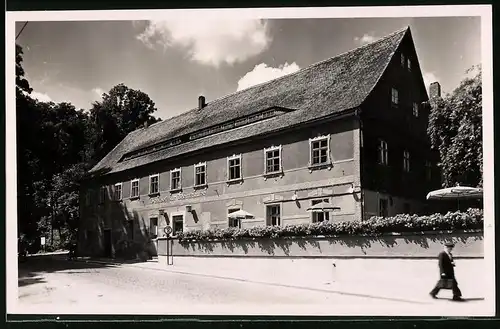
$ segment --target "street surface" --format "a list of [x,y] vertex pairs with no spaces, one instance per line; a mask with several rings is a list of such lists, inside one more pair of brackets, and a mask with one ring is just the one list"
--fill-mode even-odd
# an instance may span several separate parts
[[[212,260],[201,259],[196,270],[190,269],[186,260],[178,258],[173,267],[155,262],[115,265],[66,260],[64,256],[38,256],[29,258],[27,262],[19,264],[19,303],[26,311],[35,309],[39,312],[56,313],[92,313],[101,312],[114,313],[166,313],[177,313],[202,314],[208,312],[200,306],[217,306],[218,313],[226,314],[266,313],[279,308],[281,314],[339,314],[346,313],[367,314],[369,309],[371,314],[428,314],[459,315],[482,314],[485,304],[484,296],[466,280],[459,281],[467,302],[450,302],[451,291],[442,291],[438,300],[431,299],[428,294],[435,280],[417,281],[413,284],[406,273],[399,283],[378,278],[374,260],[360,260],[347,264],[356,271],[367,272],[360,264],[372,263],[373,283],[354,281],[352,277],[328,281],[326,276],[311,277],[307,280],[294,279],[299,273],[288,272],[288,277],[278,271],[271,272],[263,265],[271,263],[260,260],[248,260],[247,272],[242,266],[244,260],[224,260],[218,265]],[[257,273],[254,268],[261,262],[259,271],[268,273]],[[237,304],[239,312],[228,310]],[[283,263],[282,269],[287,270],[283,260],[276,260]],[[465,267],[468,260],[460,260]],[[415,285],[421,291],[415,293]],[[325,260],[317,260],[318,265]],[[427,265],[435,263],[427,261]]]

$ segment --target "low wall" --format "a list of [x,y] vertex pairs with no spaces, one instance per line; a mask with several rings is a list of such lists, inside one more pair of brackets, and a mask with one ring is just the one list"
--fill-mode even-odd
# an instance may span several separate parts
[[[170,251],[174,256],[197,257],[289,257],[314,258],[435,258],[442,249],[445,242],[455,242],[455,247],[453,253],[456,258],[484,258],[483,232],[430,232],[423,234],[386,235],[378,237],[362,237],[356,236],[328,238],[322,237],[311,237],[272,239],[265,238],[221,241],[180,242],[176,239],[170,240],[171,244]],[[167,240],[163,238],[158,238],[158,257],[163,259],[167,253]]]

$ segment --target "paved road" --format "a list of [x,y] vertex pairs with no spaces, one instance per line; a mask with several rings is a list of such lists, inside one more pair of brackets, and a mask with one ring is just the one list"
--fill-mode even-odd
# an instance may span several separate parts
[[178,273],[136,267],[103,265],[68,261],[51,257],[34,257],[19,265],[19,304],[47,309],[49,313],[62,312],[62,307],[91,306],[93,310],[113,307],[111,312],[115,314],[118,307],[128,308],[141,305],[157,312],[166,311],[182,305],[187,313],[200,313],[196,305],[238,305],[256,306],[262,309],[279,305],[289,310],[299,307],[307,313],[306,309],[316,305],[332,310],[351,306],[351,311],[364,315],[363,307],[378,307],[380,314],[393,313],[397,310],[422,310],[421,314],[425,314],[425,310],[440,308],[446,313],[456,313],[458,309],[474,308],[473,303],[458,305],[445,300],[436,301],[429,298],[419,299],[390,298],[359,293],[341,293],[327,286],[323,288],[308,288],[272,283],[255,282],[233,278],[222,278],[210,275]]

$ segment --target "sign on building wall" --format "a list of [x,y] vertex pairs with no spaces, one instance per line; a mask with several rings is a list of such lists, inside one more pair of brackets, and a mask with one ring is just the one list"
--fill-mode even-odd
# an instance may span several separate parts
[[151,199],[151,203],[153,204],[162,203],[170,201],[170,202],[175,201],[193,198],[201,197],[206,195],[206,190],[198,190],[200,191],[195,191],[187,193],[178,193],[167,196],[161,197],[156,197]]

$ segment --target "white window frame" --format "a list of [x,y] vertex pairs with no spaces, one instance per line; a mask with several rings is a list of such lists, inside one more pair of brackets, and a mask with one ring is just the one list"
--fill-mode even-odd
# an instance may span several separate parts
[[404,150],[403,155],[403,168],[405,172],[410,172],[410,152],[408,150]]
[[[241,210],[241,207],[236,206],[232,206],[227,209],[228,219],[228,227],[241,228],[241,219],[231,219],[229,218],[229,214],[236,211]],[[232,221],[233,222],[237,222],[239,224],[236,226],[231,226]]]
[[[277,174],[282,173],[282,146],[280,145],[278,146],[272,146],[268,148],[264,148],[264,174],[267,175]],[[276,171],[268,171],[268,165],[267,167],[268,159],[268,152],[275,152],[273,151],[278,151],[278,155],[279,169]]]
[[391,88],[391,104],[396,106],[399,105],[399,93],[398,89],[394,88]]
[[419,108],[417,103],[415,102],[413,102],[413,115],[416,117],[420,116],[419,115]]
[[171,212],[169,217],[170,219],[170,225],[172,228],[172,236],[176,236],[176,232],[174,230],[174,216],[182,216],[182,232],[185,232],[186,230],[186,213],[185,211],[181,211],[179,212]]
[[[138,198],[140,194],[140,181],[138,178],[136,179],[131,180],[131,185],[130,198]],[[134,183],[137,183],[137,193],[135,196],[133,192]]]
[[[159,174],[154,174],[149,176],[149,194],[158,194],[160,193],[159,186],[160,188]],[[151,191],[152,184],[152,180],[155,176],[157,179],[157,191],[155,192]]]
[[[201,162],[199,163],[194,165],[194,187],[200,187],[207,186],[207,166],[206,162]],[[204,167],[204,180],[203,184],[197,184],[197,174],[196,169],[202,167]]]
[[[240,181],[243,179],[242,166],[242,155],[240,154],[234,154],[234,155],[227,157],[227,181],[229,182]],[[239,160],[239,178],[235,178],[231,179],[230,174],[231,174],[230,167],[230,161],[234,160],[237,159]]]
[[[326,166],[331,165],[331,153],[330,134],[326,135],[318,136],[317,137],[309,139],[309,167],[311,167]],[[313,164],[313,143],[322,141],[324,140],[328,141],[327,142],[327,159],[325,163],[323,163]]]
[[105,186],[101,186],[99,190],[99,204],[104,204],[106,199],[107,189],[107,187]]
[[[114,186],[113,196],[115,201],[121,201],[123,196],[123,186],[121,182],[120,183],[116,183]],[[120,191],[118,198],[117,195],[117,187],[119,187],[119,191]]]
[[[178,191],[182,189],[182,168],[175,168],[170,171],[170,191]],[[173,174],[175,173],[179,173],[179,183],[177,187],[175,189],[173,186]]]
[[[281,204],[277,203],[273,203],[275,204],[266,204],[265,206],[266,226],[282,226],[282,208]],[[272,225],[272,222],[270,217],[268,217],[268,208],[271,207],[278,207],[279,211],[279,222],[276,224],[278,225]]]
[[[311,206],[313,206],[318,203],[323,202],[325,202],[330,203],[330,202],[329,198],[316,198],[311,200]],[[311,215],[311,223],[316,223],[320,221],[315,220],[315,216],[317,218],[318,213],[314,212],[312,212]],[[330,219],[330,213],[328,212],[323,212],[324,219],[323,222],[331,220]]]
[[381,139],[379,139],[378,146],[378,153],[379,157],[378,159],[378,163],[382,165],[388,165],[388,145],[386,141]]

